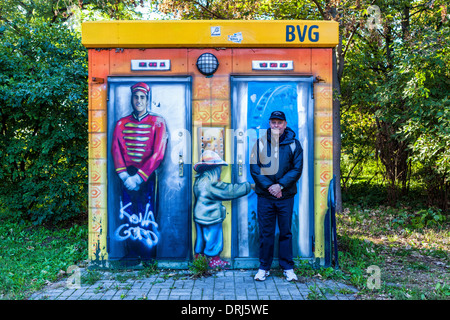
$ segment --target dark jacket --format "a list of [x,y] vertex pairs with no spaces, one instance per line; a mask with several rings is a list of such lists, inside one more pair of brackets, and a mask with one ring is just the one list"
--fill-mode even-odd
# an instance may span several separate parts
[[278,199],[271,195],[268,189],[271,185],[278,183],[283,187],[281,200],[293,197],[297,192],[297,187],[296,183],[301,176],[303,167],[303,150],[299,141],[295,137],[294,131],[287,127],[280,138],[279,147],[279,153],[276,149],[276,144],[273,140],[271,144],[271,132],[268,128],[266,135],[257,140],[252,150],[250,161],[250,171],[255,183],[255,192],[260,196],[271,199]]

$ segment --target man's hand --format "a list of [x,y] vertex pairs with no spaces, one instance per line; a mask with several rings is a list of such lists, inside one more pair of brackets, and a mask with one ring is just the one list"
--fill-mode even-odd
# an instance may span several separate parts
[[278,198],[281,198],[282,196],[282,189],[280,185],[278,184],[274,184],[268,188],[268,191],[274,196]]
[[128,173],[125,171],[118,174],[118,175],[120,179],[124,182],[130,177]]
[[141,183],[143,182],[143,179],[137,174],[134,175],[129,177],[124,183],[124,185],[128,190],[133,191],[138,191]]

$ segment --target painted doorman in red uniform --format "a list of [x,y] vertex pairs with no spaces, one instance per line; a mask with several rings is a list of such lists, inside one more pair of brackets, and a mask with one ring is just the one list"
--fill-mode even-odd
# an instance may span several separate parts
[[155,171],[163,160],[166,151],[167,139],[166,123],[162,117],[149,112],[151,89],[146,83],[140,82],[131,86],[131,102],[133,109],[132,113],[117,122],[113,133],[112,152],[115,170],[123,183],[121,196],[119,217],[122,223],[113,234],[118,241],[126,241],[130,243],[129,255],[136,256],[141,259],[149,259],[155,257],[155,249],[159,239],[158,226],[156,222],[155,193],[156,176]]

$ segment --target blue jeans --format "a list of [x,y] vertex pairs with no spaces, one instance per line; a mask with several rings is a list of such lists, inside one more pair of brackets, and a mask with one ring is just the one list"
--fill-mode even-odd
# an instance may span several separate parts
[[223,235],[222,222],[210,225],[202,225],[195,222],[196,228],[196,241],[194,250],[195,254],[202,253],[206,255],[211,257],[219,255],[223,249]]
[[279,265],[284,270],[293,269],[294,265],[292,247],[292,234],[291,230],[293,209],[294,201],[294,197],[281,200],[273,200],[262,197],[258,197],[257,206],[259,229],[260,248],[259,249],[260,269],[269,270],[272,264],[273,259],[276,221],[278,217],[279,237]]

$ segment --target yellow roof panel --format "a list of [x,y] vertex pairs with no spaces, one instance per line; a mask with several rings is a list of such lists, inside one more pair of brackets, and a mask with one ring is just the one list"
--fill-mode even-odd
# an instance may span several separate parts
[[86,22],[82,24],[82,44],[89,48],[141,48],[164,47],[335,47],[338,43],[338,23],[333,21],[273,20],[198,20],[194,21],[166,20],[159,20],[155,21],[108,21]]

